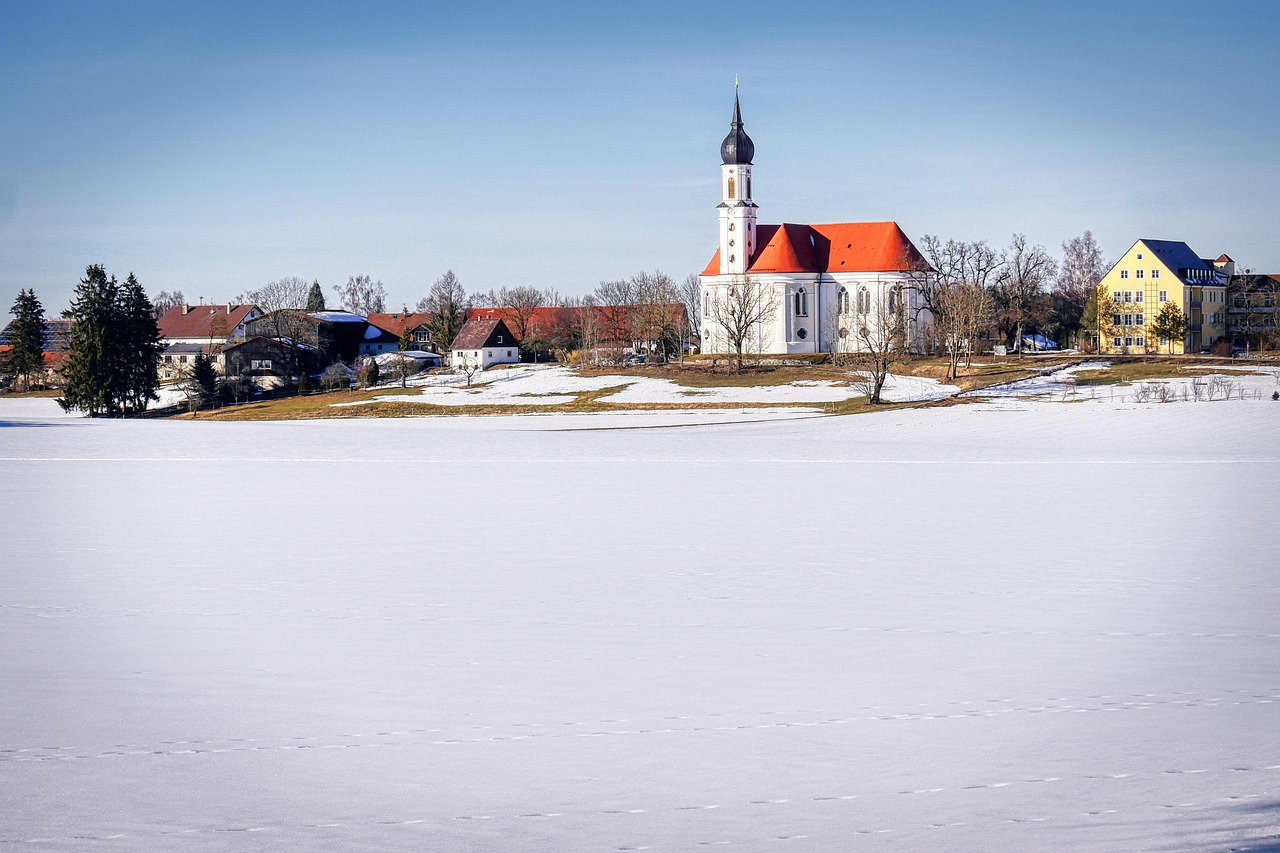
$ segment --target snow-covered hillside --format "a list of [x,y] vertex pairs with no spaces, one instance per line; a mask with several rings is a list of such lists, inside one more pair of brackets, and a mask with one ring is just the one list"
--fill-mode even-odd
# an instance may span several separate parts
[[235,423],[83,420],[56,416],[38,401],[0,401],[0,839],[15,849],[194,850],[706,850],[1275,850],[1280,842],[1280,589],[1274,532],[1280,505],[1280,402],[1169,406],[975,405],[847,417],[652,429],[614,429],[648,422],[630,415]]

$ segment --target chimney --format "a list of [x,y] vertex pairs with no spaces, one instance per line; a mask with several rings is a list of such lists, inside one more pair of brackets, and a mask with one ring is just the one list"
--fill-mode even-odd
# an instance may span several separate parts
[[189,312],[191,306],[184,304],[182,307],[182,314],[186,316]]
[[227,303],[226,306],[226,311],[229,316],[232,312],[233,305],[231,303]]

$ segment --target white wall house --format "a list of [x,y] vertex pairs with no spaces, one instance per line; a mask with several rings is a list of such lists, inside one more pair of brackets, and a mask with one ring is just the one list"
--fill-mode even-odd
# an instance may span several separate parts
[[856,330],[895,318],[905,333],[905,344],[912,352],[926,349],[931,317],[921,301],[919,286],[934,272],[896,222],[758,225],[756,221],[757,205],[753,202],[751,174],[755,146],[743,129],[737,95],[730,133],[721,145],[722,163],[718,250],[700,276],[702,295],[702,352],[727,353],[733,350],[722,325],[715,321],[717,303],[727,299],[729,288],[744,281],[762,289],[773,305],[770,320],[758,326],[746,348],[752,352],[776,354],[854,351],[861,347]]
[[504,322],[497,318],[476,318],[467,321],[456,337],[450,350],[450,366],[456,369],[463,369],[468,363],[483,371],[494,364],[517,363],[521,360],[518,343]]

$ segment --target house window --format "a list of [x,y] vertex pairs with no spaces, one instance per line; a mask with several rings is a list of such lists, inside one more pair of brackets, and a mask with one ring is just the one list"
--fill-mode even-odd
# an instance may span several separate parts
[[252,359],[250,365],[252,370],[272,370],[272,360],[268,359]]
[[1161,304],[1168,301],[1168,290],[1159,290],[1158,293],[1158,300]]
[[1134,339],[1131,337],[1125,337],[1124,342],[1125,347],[1133,346]]
[[736,198],[735,191],[735,179],[732,177],[728,177],[728,198],[732,199]]
[[864,286],[859,289],[857,297],[857,305],[858,313],[865,315],[869,313],[870,305],[870,294],[868,288]]
[[837,312],[842,315],[848,314],[850,307],[850,299],[848,291],[845,287],[841,287],[837,295]]
[[1135,314],[1135,320],[1134,325],[1139,326],[1144,326],[1144,314],[1140,313]]
[[1144,278],[1144,269],[1137,269],[1135,272],[1135,278],[1140,279]]
[[1135,342],[1136,346],[1145,347],[1145,338],[1142,336],[1135,336]]
[[1144,292],[1140,290],[1141,291],[1135,291],[1134,296],[1134,301],[1140,303],[1144,302],[1145,298]]
[[179,358],[180,363],[187,363],[188,357],[185,355],[180,355]]
[[1122,346],[1122,338],[1117,336],[1113,340],[1115,348]]
[[1150,278],[1154,279],[1158,279],[1160,276],[1160,269],[1152,269]]
[[500,343],[504,342],[503,341],[503,337],[500,335],[498,335],[495,342]]
[[805,318],[808,314],[807,305],[807,292],[803,287],[794,294],[794,311],[796,316]]
[[1122,319],[1121,315],[1118,313],[1112,315],[1112,325],[1121,325]]
[[1143,258],[1143,254],[1141,253],[1137,253],[1136,255],[1136,259],[1138,260],[1142,260]]
[[1169,343],[1169,338],[1165,336],[1158,337],[1159,345],[1163,346],[1167,346]]
[[708,317],[710,313],[710,293],[706,292],[703,296],[703,310],[702,312],[704,317]]
[[1123,295],[1123,302],[1128,303],[1133,301],[1133,291],[1125,291]]
[[1120,270],[1120,279],[1129,279],[1129,270]]
[[511,350],[507,350],[507,357],[512,357],[512,352]]
[[1128,313],[1123,315],[1123,326],[1129,326],[1133,325],[1133,315]]

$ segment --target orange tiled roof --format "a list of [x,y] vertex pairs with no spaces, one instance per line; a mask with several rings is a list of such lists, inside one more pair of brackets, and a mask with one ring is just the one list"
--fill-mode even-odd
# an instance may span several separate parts
[[[758,225],[757,230],[757,248],[747,267],[747,273],[885,272],[917,268],[926,261],[895,221],[855,223]],[[720,257],[718,249],[701,274],[710,276],[719,274]]]
[[420,312],[400,312],[398,313],[375,313],[367,315],[367,319],[370,324],[394,335],[398,338],[402,335],[406,327],[412,329],[425,325],[429,325],[432,319],[432,315]]

